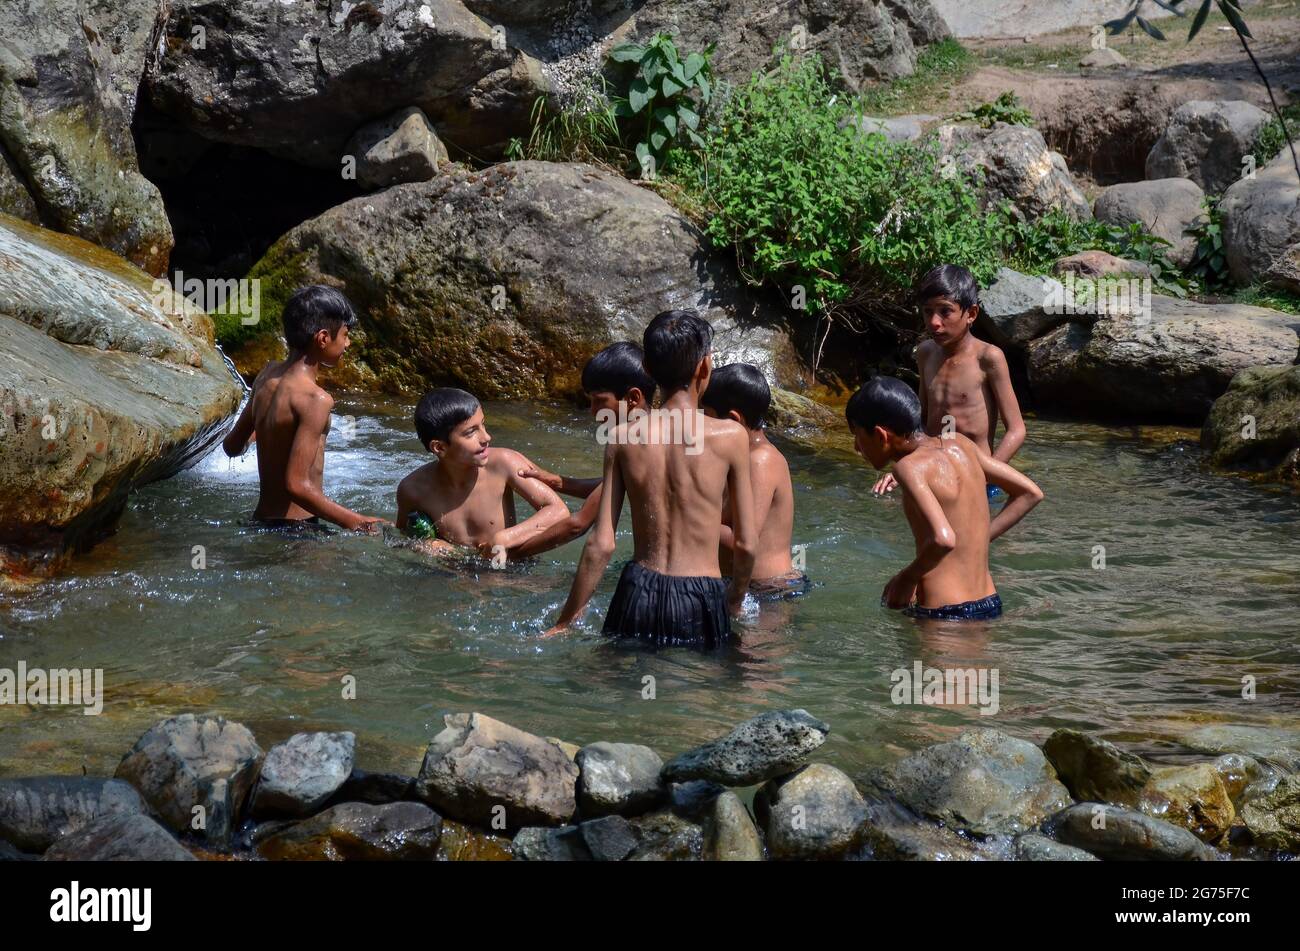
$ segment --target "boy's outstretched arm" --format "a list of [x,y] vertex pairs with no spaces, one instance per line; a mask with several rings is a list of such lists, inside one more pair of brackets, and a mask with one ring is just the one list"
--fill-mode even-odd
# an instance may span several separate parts
[[606,447],[605,473],[595,525],[586,542],[570,592],[555,625],[542,635],[548,637],[563,632],[581,615],[594,591],[614,551],[616,540],[615,532],[623,504],[624,488],[617,460],[617,444],[611,444]]
[[520,477],[538,479],[556,492],[576,498],[587,498],[603,483],[601,478],[582,479],[563,476],[529,463],[517,471]]
[[986,481],[1006,491],[1010,497],[990,523],[989,541],[996,539],[1017,523],[1044,498],[1044,494],[1037,484],[1010,465],[988,455],[973,443],[969,443],[975,452],[985,475]]
[[601,494],[598,481],[596,491],[588,495],[580,508],[532,539],[522,543],[511,550],[511,554],[519,558],[531,557],[564,545],[584,535],[594,523],[598,513]]
[[942,559],[957,547],[957,536],[927,481],[924,468],[904,459],[895,464],[894,471],[899,483],[924,519],[925,532],[916,536],[917,554],[913,560],[887,583],[881,598],[889,609],[906,608],[913,600],[917,586],[925,575],[939,564]]
[[[985,352],[982,362],[987,381],[992,390],[997,409],[1005,427],[1004,435],[994,450],[994,458],[1007,463],[1023,445],[1026,435],[1026,429],[1011,380],[1008,365],[1004,354],[999,348],[990,346]],[[990,423],[996,430],[996,419]],[[990,442],[995,433],[990,432]]]
[[313,482],[310,473],[328,424],[333,401],[323,394],[314,394],[295,406],[298,421],[285,472],[285,487],[293,502],[314,515],[335,523],[348,530],[364,529],[375,523],[383,522],[383,518],[363,516],[332,501]]
[[569,516],[568,508],[555,492],[544,483],[536,479],[523,477],[519,474],[522,469],[533,467],[530,461],[520,453],[512,450],[500,450],[502,457],[501,462],[510,488],[524,498],[535,510],[533,515],[513,526],[496,533],[492,540],[492,546],[500,545],[510,552],[517,546],[540,535]]
[[733,521],[732,530],[732,575],[728,595],[729,607],[733,614],[739,612],[751,578],[758,546],[759,530],[756,520],[751,480],[749,444],[748,434],[735,423],[735,434],[725,434],[726,457],[729,464],[727,483]]

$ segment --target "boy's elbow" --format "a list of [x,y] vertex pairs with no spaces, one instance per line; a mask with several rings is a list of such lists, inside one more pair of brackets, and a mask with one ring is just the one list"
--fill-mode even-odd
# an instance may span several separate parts
[[1031,486],[1028,495],[1034,505],[1041,503],[1045,499],[1045,494],[1043,491],[1037,484],[1031,483]]
[[954,531],[949,527],[944,527],[936,532],[933,539],[933,545],[942,552],[946,554],[955,550],[957,546],[957,537]]

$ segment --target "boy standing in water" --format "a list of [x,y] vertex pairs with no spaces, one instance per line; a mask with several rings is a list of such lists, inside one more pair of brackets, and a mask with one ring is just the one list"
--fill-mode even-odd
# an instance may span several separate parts
[[[731,420],[713,420],[699,411],[699,399],[710,383],[712,327],[692,311],[673,310],[659,314],[645,329],[644,366],[664,395],[661,407],[634,421],[616,426],[608,436],[600,504],[595,526],[586,543],[570,593],[550,636],[565,629],[581,615],[614,551],[616,529],[626,493],[631,503],[634,557],[623,569],[602,630],[608,635],[636,638],[655,645],[681,644],[710,649],[731,639],[730,614],[739,612],[752,571],[757,540],[750,480],[748,437],[744,427]],[[733,571],[730,586],[720,576],[718,552],[724,493],[729,493],[734,505]]]
[[[598,419],[630,419],[650,409],[656,388],[655,383],[644,370],[642,348],[635,343],[619,342],[604,348],[588,361],[582,372],[582,385],[592,416]],[[533,556],[563,545],[585,534],[595,521],[600,501],[601,478],[581,479],[565,477],[536,467],[522,469],[519,475],[540,480],[554,491],[585,500],[580,508],[533,539],[521,544],[514,552],[519,557]]]
[[322,488],[324,453],[334,401],[317,383],[318,367],[334,367],[351,344],[349,330],[356,324],[356,315],[348,299],[339,291],[319,284],[300,288],[285,305],[282,321],[289,352],[285,361],[269,363],[258,375],[243,411],[222,445],[228,457],[243,455],[251,439],[256,441],[260,491],[254,518],[267,525],[299,527],[327,520],[350,530],[370,530],[381,518],[361,515],[326,498]]
[[[1009,465],[989,456],[978,443],[959,433],[930,436],[922,429],[921,402],[909,386],[896,378],[875,377],[854,394],[845,410],[857,452],[878,470],[891,463],[903,492],[904,512],[915,540],[916,558],[889,581],[882,595],[882,604],[891,609],[906,609],[912,616],[950,620],[980,620],[998,617],[1003,609],[988,568],[988,544],[1018,522],[1044,498],[1039,486]],[[990,522],[985,485],[995,485],[1009,493],[1010,499]]]
[[[438,458],[407,475],[397,487],[398,524],[402,529],[430,540],[434,549],[456,545],[473,547],[486,557],[500,558],[517,557],[515,549],[569,515],[563,501],[541,481],[521,477],[520,471],[533,465],[524,455],[509,449],[491,447],[482,407],[474,396],[458,388],[437,388],[424,395],[415,411],[415,427],[422,445]],[[517,491],[536,510],[532,516],[516,524],[514,495]]]
[[[942,265],[929,271],[918,284],[916,295],[929,336],[917,346],[916,357],[920,374],[920,397],[926,434],[935,436],[956,431],[977,444],[981,450],[1002,462],[1009,462],[1024,442],[1026,431],[1011,381],[1006,358],[1000,348],[976,338],[970,332],[979,310],[978,286],[971,272],[956,265]],[[894,473],[884,475],[874,486],[877,493],[890,491],[897,482]],[[1006,431],[995,449],[993,443],[1000,415]],[[989,485],[987,495],[991,499],[997,490]]]
[[[712,418],[731,419],[745,427],[749,442],[750,474],[754,503],[754,518],[759,534],[750,589],[756,596],[770,598],[803,594],[808,584],[808,576],[792,567],[791,548],[794,506],[793,491],[788,464],[779,450],[767,440],[762,422],[771,402],[770,388],[762,372],[751,364],[730,364],[714,371],[707,389],[700,398],[700,406]],[[729,499],[724,512],[719,555],[722,570],[727,573],[731,567],[734,515]]]

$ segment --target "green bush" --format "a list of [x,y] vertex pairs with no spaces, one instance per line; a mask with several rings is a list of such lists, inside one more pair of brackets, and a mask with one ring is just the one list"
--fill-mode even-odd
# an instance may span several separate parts
[[706,232],[715,245],[733,248],[742,271],[754,282],[771,282],[788,291],[797,284],[805,288],[807,307],[815,313],[864,294],[892,297],[905,290],[931,265],[943,261],[965,265],[982,280],[990,279],[998,266],[1005,215],[981,212],[974,184],[927,147],[890,143],[877,133],[865,134],[852,122],[860,110],[852,100],[836,95],[816,58],[784,58],[773,72],[758,75],[732,96],[716,124],[705,132],[704,147],[687,161],[679,178],[710,216]]
[[[1257,166],[1262,167],[1270,162],[1285,148],[1287,143],[1282,124],[1275,116],[1262,127],[1256,137],[1252,151],[1255,157]],[[1282,107],[1281,111],[1293,136],[1300,135],[1300,101]]]
[[704,143],[698,132],[702,113],[708,108],[713,92],[713,79],[709,60],[714,48],[711,44],[702,51],[681,55],[669,34],[657,34],[645,45],[626,43],[614,47],[609,54],[610,61],[621,66],[622,86],[612,98],[614,115],[623,121],[625,140],[635,141],[634,153],[643,171],[652,158],[657,169],[663,169],[670,150],[683,138],[698,147]]
[[1032,114],[1021,103],[1014,91],[1006,91],[998,96],[992,103],[985,103],[969,110],[950,117],[957,121],[972,121],[984,128],[990,128],[998,122],[1016,125],[1033,126],[1034,122]]

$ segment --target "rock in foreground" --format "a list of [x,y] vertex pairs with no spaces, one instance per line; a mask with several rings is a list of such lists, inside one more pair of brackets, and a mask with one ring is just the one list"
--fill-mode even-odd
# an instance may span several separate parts
[[[1224,468],[1265,472],[1275,479],[1300,483],[1300,366],[1263,366],[1245,369],[1234,376],[1226,392],[1216,400],[1202,430],[1201,443],[1213,465]],[[1293,759],[1300,762],[1300,753],[1295,753]]]
[[408,861],[431,860],[436,857],[441,834],[442,820],[435,811],[421,803],[403,802],[383,805],[344,802],[259,843],[258,852],[265,858],[278,860],[371,861]]
[[1136,755],[1121,751],[1107,741],[1070,729],[1061,729],[1054,732],[1043,744],[1044,753],[1073,797],[1079,800],[1106,802],[1135,808],[1151,774],[1150,768]]
[[58,840],[105,816],[147,813],[147,806],[137,791],[129,784],[119,779],[49,776],[29,778],[0,779],[0,838],[29,853],[42,853]]
[[169,831],[144,814],[120,814],[100,817],[57,841],[43,856],[44,861],[196,861],[195,857],[175,840]]
[[866,803],[848,776],[831,766],[815,762],[790,775],[771,780],[755,796],[755,810],[764,829],[767,846],[773,858],[788,860],[841,858],[854,845],[858,829],[864,818]]
[[1093,854],[1104,860],[1121,861],[1212,861],[1218,858],[1218,853],[1185,829],[1130,809],[1093,803],[1077,803],[1055,816],[1049,824],[1056,838],[1062,842]]
[[593,817],[611,814],[633,815],[648,811],[663,797],[664,789],[660,778],[663,762],[653,750],[641,745],[598,742],[578,750],[575,761],[580,771],[577,787],[577,802],[584,816]]
[[576,811],[575,788],[579,770],[555,744],[479,713],[447,715],[444,719],[446,726],[430,743],[417,778],[416,795],[452,817],[493,829],[564,824]]
[[355,735],[350,732],[330,733],[320,732],[297,734],[271,748],[264,760],[253,796],[250,813],[256,818],[279,816],[301,817],[315,813],[352,775],[355,750]]
[[662,774],[664,781],[678,783],[700,779],[735,787],[749,786],[791,772],[802,764],[810,753],[823,745],[830,730],[829,725],[813,717],[803,709],[765,713],[740,724],[724,737],[677,756],[664,767]]

